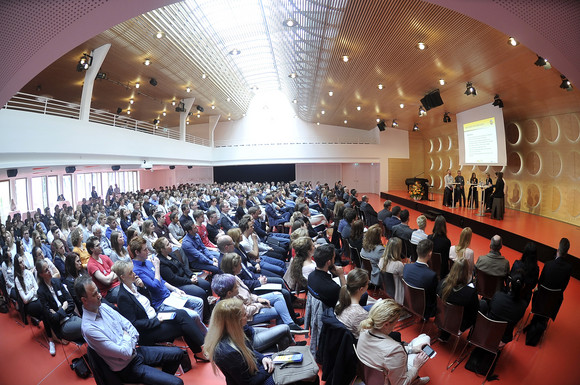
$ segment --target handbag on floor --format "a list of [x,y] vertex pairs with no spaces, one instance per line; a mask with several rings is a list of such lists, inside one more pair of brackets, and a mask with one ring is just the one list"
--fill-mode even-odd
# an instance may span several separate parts
[[287,349],[276,354],[272,358],[278,355],[298,354],[302,354],[302,362],[285,364],[279,364],[275,366],[273,374],[273,379],[276,385],[303,384],[319,384],[319,379],[318,375],[319,369],[318,365],[315,363],[314,358],[309,349],[309,346],[292,346]]

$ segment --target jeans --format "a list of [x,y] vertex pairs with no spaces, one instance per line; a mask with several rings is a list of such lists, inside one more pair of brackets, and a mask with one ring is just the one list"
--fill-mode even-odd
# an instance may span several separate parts
[[[117,373],[123,382],[148,384],[155,385],[183,385],[183,381],[178,377],[174,376],[175,371],[177,370],[183,357],[183,351],[179,348],[173,347],[147,346],[143,346],[136,349],[136,355],[126,367]],[[162,371],[153,367],[162,365]]]
[[198,284],[194,284],[192,283],[187,285],[179,286],[179,289],[183,290],[187,294],[194,297],[200,298],[203,302],[203,317],[205,317],[204,321],[209,321],[210,311],[209,305],[207,297],[212,295],[210,283],[202,279],[198,279]]
[[[203,301],[199,298],[186,295],[188,299],[183,308],[193,320],[204,335],[207,333],[207,327],[202,323],[203,311]],[[174,308],[163,303],[156,309],[157,312],[166,311],[174,311],[179,309]]]
[[283,324],[268,328],[254,328],[254,337],[252,343],[255,350],[259,352],[262,352],[271,347],[278,344],[281,351],[287,348],[293,340],[290,332],[289,325]]
[[270,302],[271,308],[263,308],[256,314],[255,314],[251,323],[253,324],[265,322],[268,322],[273,319],[276,319],[277,324],[283,323],[288,324],[294,323],[290,315],[282,294],[278,292],[272,292],[260,296],[260,298],[266,299]]

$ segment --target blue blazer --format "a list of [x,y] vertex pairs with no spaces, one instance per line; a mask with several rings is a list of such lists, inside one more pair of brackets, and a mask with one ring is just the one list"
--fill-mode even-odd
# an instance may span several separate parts
[[425,293],[426,307],[424,316],[427,318],[434,316],[436,311],[436,293],[438,281],[436,273],[423,263],[416,262],[404,265],[403,278],[409,285],[425,289]]

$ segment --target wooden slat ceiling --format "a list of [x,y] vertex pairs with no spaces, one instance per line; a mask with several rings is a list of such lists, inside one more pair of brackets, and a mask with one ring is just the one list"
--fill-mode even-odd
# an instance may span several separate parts
[[[130,117],[147,122],[160,117],[162,126],[178,127],[178,115],[171,104],[171,100],[192,97],[206,110],[199,118],[191,117],[192,124],[207,123],[210,115],[241,120],[255,92],[250,88],[256,84],[261,89],[280,89],[294,105],[298,117],[309,122],[345,126],[367,130],[375,127],[377,118],[384,119],[388,125],[396,118],[400,128],[409,130],[417,122],[423,133],[434,127],[440,126],[444,112],[455,113],[493,101],[494,94],[499,93],[505,105],[504,112],[506,121],[576,111],[580,111],[580,93],[560,90],[560,74],[556,68],[549,70],[534,66],[536,54],[522,45],[514,47],[507,44],[507,36],[488,26],[449,9],[418,0],[293,0],[251,0],[259,14],[260,25],[245,25],[235,16],[240,2],[234,0],[192,0],[161,8],[122,23],[98,35],[64,55],[28,83],[21,91],[79,103],[84,74],[75,71],[76,64],[83,53],[110,42],[112,46],[102,68],[109,79],[96,81],[92,107],[113,112],[119,107],[127,109],[131,96],[136,100]],[[430,110],[426,117],[418,117],[419,101],[427,92],[439,88],[445,105]],[[221,32],[211,25],[215,17],[227,18],[233,29]],[[464,95],[466,81],[472,81],[479,94],[474,97]],[[298,27],[288,28],[282,24],[290,16],[298,22]],[[242,54],[236,57],[228,54],[234,44],[242,49]],[[425,42],[426,50],[416,49],[417,42]],[[150,77],[158,81],[156,88],[149,85]],[[152,59],[152,66],[142,65],[146,58]],[[159,30],[165,34],[160,40],[154,36]],[[140,81],[141,89],[135,89],[134,83]],[[290,72],[296,72],[296,79],[289,78]],[[348,63],[341,60],[344,55],[349,55]],[[192,93],[186,93],[185,87],[192,87]],[[439,79],[445,79],[445,85],[439,85]]]

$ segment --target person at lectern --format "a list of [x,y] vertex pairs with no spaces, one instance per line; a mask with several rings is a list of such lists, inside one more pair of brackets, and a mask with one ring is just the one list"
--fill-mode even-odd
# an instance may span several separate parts
[[462,177],[461,172],[459,169],[455,178],[455,183],[459,183],[455,186],[455,202],[459,202],[459,206],[460,206],[464,207],[465,205],[466,200],[465,191],[464,186],[465,188],[465,180],[463,176]]
[[503,220],[504,213],[505,209],[504,204],[504,192],[505,184],[503,180],[503,172],[496,172],[497,180],[494,186],[493,199],[491,209],[491,218],[494,219]]
[[485,185],[491,187],[489,187],[484,190],[484,199],[486,207],[485,207],[490,213],[492,201],[493,186],[493,182],[489,173],[490,172],[486,173],[486,178]]
[[443,203],[444,206],[451,206],[452,204],[452,196],[454,179],[452,175],[451,176],[451,171],[452,170],[448,169],[447,174],[444,178],[445,185]]
[[469,207],[473,207],[478,208],[478,193],[477,189],[478,179],[476,176],[475,172],[473,172],[469,181],[470,185],[467,202]]

